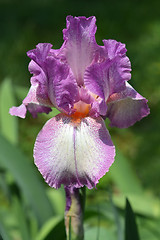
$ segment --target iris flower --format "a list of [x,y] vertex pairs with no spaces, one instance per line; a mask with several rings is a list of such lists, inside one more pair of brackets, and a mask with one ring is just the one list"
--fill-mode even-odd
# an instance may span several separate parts
[[60,49],[53,49],[51,43],[39,43],[36,48],[26,53],[31,60],[29,64],[29,72],[34,75],[31,78],[31,86],[27,96],[19,107],[12,107],[9,114],[25,118],[27,110],[35,117],[42,112],[49,113],[53,107],[57,108],[61,113],[47,121],[37,137],[34,148],[34,157],[35,163],[45,180],[51,187],[58,188],[63,184],[66,187],[74,187],[79,188],[85,185],[90,189],[95,187],[101,177],[107,172],[114,161],[115,153],[115,148],[105,124],[104,119],[109,118],[111,127],[127,128],[149,114],[149,109],[147,105],[147,100],[138,93],[131,86],[128,82],[131,77],[131,64],[126,54],[125,44],[120,43],[115,40],[103,40],[103,46],[99,46],[96,42],[95,38],[96,28],[96,17],[76,17],[68,16],[66,27],[63,31],[64,42]]

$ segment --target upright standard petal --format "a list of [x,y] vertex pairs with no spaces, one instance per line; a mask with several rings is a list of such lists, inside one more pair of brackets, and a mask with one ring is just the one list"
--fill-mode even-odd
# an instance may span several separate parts
[[48,56],[51,50],[52,46],[52,44],[48,43],[38,43],[40,44],[36,45],[36,49],[31,50],[27,52],[27,56],[39,65],[39,66],[43,67],[45,66],[43,66],[47,56]]
[[110,94],[110,82],[108,76],[109,76],[108,72],[109,73],[110,62],[106,60],[106,61],[101,63],[97,63],[93,64],[86,69],[84,77],[84,82],[87,89],[91,92],[95,94],[101,98],[106,101],[108,98]]
[[119,93],[116,93],[110,96],[107,103],[108,108],[106,118],[107,116],[110,120],[110,126],[114,127],[125,128],[126,128],[132,125],[136,122],[140,120],[144,117],[148,115],[150,111],[147,104],[147,100],[143,97],[134,89],[133,89],[129,83],[126,83],[126,87],[125,90]]
[[95,119],[90,117],[79,119],[70,118],[62,114],[60,114],[48,121],[40,132],[36,140],[34,150],[34,155],[35,163],[47,183],[52,187],[59,188],[63,184],[67,186],[81,187],[86,185],[89,189],[95,187],[101,177],[108,171],[114,160],[115,153],[115,149],[109,134],[101,117]]
[[110,60],[110,65],[108,75],[109,80],[110,84],[110,94],[113,93],[122,91],[125,87],[125,81],[127,81],[131,79],[131,64],[129,59],[126,55],[127,49],[125,48],[125,44],[120,43],[122,42],[118,42],[115,40],[103,40],[104,45],[105,49],[105,53],[108,60]]
[[62,62],[58,59],[56,59],[52,56],[48,56],[46,60],[46,67],[48,79],[48,91],[49,97],[52,102],[54,106],[56,106],[59,110],[68,114],[71,114],[75,102],[79,101],[79,98],[78,87],[74,77],[67,64],[66,64]]
[[76,17],[68,16],[67,19],[67,29],[64,29],[63,32],[65,42],[62,48],[62,53],[63,51],[66,58],[66,59],[72,70],[77,81],[78,85],[83,85],[83,80],[84,72],[87,66],[89,66],[93,60],[94,55],[96,50],[98,46],[96,43],[95,39],[96,25],[95,26],[96,19],[95,17],[91,17],[87,18],[83,17]]
[[122,91],[125,87],[125,81],[128,81],[131,77],[130,70],[131,72],[131,65],[129,60],[126,54],[127,49],[126,51],[125,45],[121,43],[114,40],[103,40],[105,48],[103,50],[104,58],[105,59],[101,62],[94,63],[87,68],[86,69],[84,76],[84,81],[86,88],[106,101],[111,94]]

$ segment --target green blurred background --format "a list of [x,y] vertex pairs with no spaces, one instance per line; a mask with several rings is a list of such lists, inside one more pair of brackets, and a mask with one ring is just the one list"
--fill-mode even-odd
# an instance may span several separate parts
[[63,189],[57,190],[52,190],[44,182],[33,163],[32,151],[37,134],[50,116],[40,115],[37,119],[33,119],[29,113],[25,121],[8,115],[8,108],[14,104],[19,105],[30,86],[28,67],[29,59],[26,55],[27,51],[34,48],[40,42],[49,42],[53,44],[53,48],[60,48],[63,42],[62,30],[66,25],[65,19],[67,15],[80,16],[90,16],[95,15],[97,19],[97,31],[96,35],[97,43],[102,46],[102,39],[115,39],[125,44],[128,50],[127,54],[132,64],[132,78],[129,82],[139,93],[147,98],[151,112],[149,116],[127,129],[108,128],[111,134],[117,150],[116,160],[110,171],[99,183],[96,190],[87,191],[87,197],[85,225],[86,240],[95,239],[116,239],[120,240],[124,239],[125,205],[125,196],[129,199],[136,214],[137,223],[141,240],[153,240],[160,239],[160,160],[160,49],[160,1],[156,0],[131,1],[127,0],[117,1],[83,0],[79,1],[71,0],[30,0],[26,1],[6,0],[0,0],[0,93],[0,129],[1,133],[0,144],[0,235],[2,239],[24,240],[31,239],[64,239],[63,213],[65,205]]

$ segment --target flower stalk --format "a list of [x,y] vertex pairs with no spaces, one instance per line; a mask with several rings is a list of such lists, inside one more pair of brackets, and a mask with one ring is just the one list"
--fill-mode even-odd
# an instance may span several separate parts
[[65,226],[66,230],[67,240],[83,240],[84,238],[83,219],[84,214],[85,196],[85,187],[80,189],[72,187],[73,188],[67,187],[65,187],[66,199],[65,219]]

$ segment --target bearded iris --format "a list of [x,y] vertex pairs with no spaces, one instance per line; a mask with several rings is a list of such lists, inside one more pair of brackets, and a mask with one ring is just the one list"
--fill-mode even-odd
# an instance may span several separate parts
[[61,113],[49,120],[38,134],[34,148],[34,155],[35,163],[45,180],[51,187],[58,188],[63,184],[66,188],[71,187],[79,188],[85,185],[90,189],[95,187],[101,177],[107,172],[114,161],[115,153],[115,149],[108,131],[103,120],[108,117],[110,121],[110,126],[125,128],[130,126],[149,114],[149,109],[147,105],[147,100],[135,91],[128,82],[131,77],[131,64],[126,54],[126,50],[125,45],[114,40],[103,40],[103,46],[99,46],[96,42],[95,37],[96,30],[95,17],[76,17],[68,16],[66,29],[63,30],[64,43],[60,49],[53,49],[51,43],[41,43],[36,46],[36,49],[30,50],[27,54],[31,61],[29,65],[29,72],[34,75],[31,78],[31,86],[27,96],[19,107],[12,107],[9,114],[25,118],[27,110],[35,117],[42,112],[48,113],[52,111],[52,107],[56,107]]

